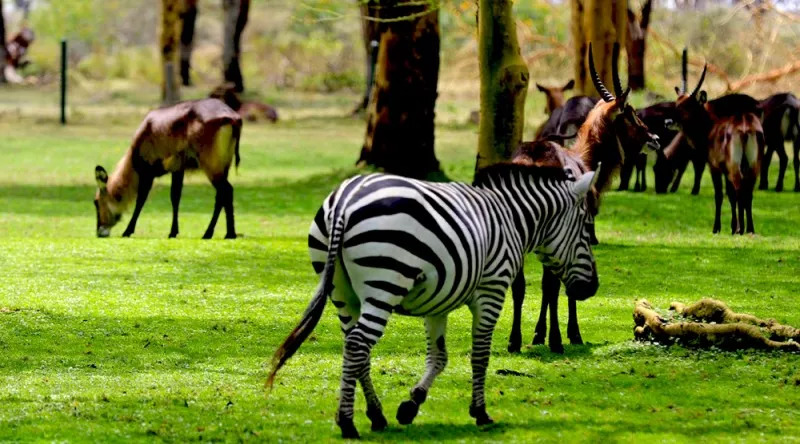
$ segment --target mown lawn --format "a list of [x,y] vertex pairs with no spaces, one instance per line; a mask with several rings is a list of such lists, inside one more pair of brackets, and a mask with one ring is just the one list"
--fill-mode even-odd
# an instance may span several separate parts
[[[137,120],[119,118],[100,125],[78,124],[66,128],[24,117],[0,122],[0,441],[241,440],[336,440],[339,433],[333,421],[337,401],[342,341],[333,307],[329,307],[315,333],[282,372],[269,398],[264,391],[265,369],[274,350],[298,320],[317,284],[305,249],[307,229],[320,202],[336,183],[350,174],[363,137],[363,122],[350,119],[303,119],[244,129],[241,170],[233,178],[239,240],[223,241],[224,219],[217,228],[217,240],[200,241],[213,205],[213,190],[201,176],[192,177],[183,191],[180,238],[168,241],[170,214],[168,177],[158,181],[132,239],[120,239],[126,218],[108,240],[94,238],[93,169],[98,162],[110,170],[125,149]],[[421,320],[395,316],[373,355],[373,375],[391,425],[383,434],[370,433],[361,395],[357,402],[357,425],[366,440],[550,441],[554,442],[641,441],[800,441],[800,357],[776,353],[699,351],[633,343],[632,303],[642,297],[663,308],[674,300],[689,302],[708,296],[723,299],[736,309],[800,326],[800,193],[758,192],[753,205],[757,236],[711,235],[713,197],[707,176],[700,197],[689,196],[690,171],[679,194],[663,196],[610,192],[605,198],[597,229],[601,244],[595,250],[602,285],[597,296],[578,306],[585,346],[567,346],[565,355],[552,354],[545,346],[526,347],[519,356],[504,351],[510,327],[510,303],[498,324],[487,386],[488,410],[498,424],[480,431],[470,417],[469,312],[463,308],[450,316],[448,335],[450,365],[437,381],[413,426],[400,427],[394,419],[395,409],[424,370],[424,331]],[[439,127],[436,149],[449,177],[469,181],[474,161],[475,128]],[[527,264],[529,296],[524,317],[524,340],[529,344],[539,304],[539,264],[532,258]],[[511,370],[519,376],[497,374],[500,369]],[[728,224],[727,201],[722,226]]]

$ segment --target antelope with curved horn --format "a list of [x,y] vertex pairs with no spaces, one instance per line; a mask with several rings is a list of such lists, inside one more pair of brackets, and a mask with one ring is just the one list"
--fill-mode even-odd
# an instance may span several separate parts
[[122,237],[133,235],[138,218],[155,178],[168,173],[172,174],[171,198],[173,210],[172,226],[169,237],[175,237],[178,233],[178,212],[185,170],[201,169],[216,189],[216,201],[212,218],[203,238],[211,238],[220,212],[225,208],[227,227],[226,238],[235,238],[233,207],[233,188],[227,179],[232,160],[238,166],[240,160],[239,151],[239,141],[242,123],[241,116],[218,99],[205,99],[185,102],[151,111],[147,115],[137,131],[130,147],[110,176],[102,166],[95,167],[95,176],[98,186],[94,200],[97,216],[96,232],[98,237],[107,237],[113,227],[130,204],[135,200],[135,210]]
[[676,88],[678,95],[676,102],[676,124],[691,147],[706,154],[715,192],[715,218],[712,233],[718,233],[721,227],[720,216],[723,197],[722,180],[725,175],[726,190],[731,208],[731,234],[755,233],[752,217],[752,204],[753,192],[763,156],[765,143],[764,133],[758,114],[758,102],[746,95],[735,95],[723,96],[712,103],[707,101],[707,93],[701,89],[707,70],[706,64],[695,89],[689,94]]
[[[513,163],[525,165],[556,166],[566,169],[573,177],[579,177],[589,171],[595,171],[597,179],[596,190],[602,191],[608,188],[614,176],[619,170],[624,158],[636,156],[644,146],[659,149],[658,137],[650,132],[647,127],[638,117],[635,110],[627,101],[630,88],[623,91],[617,70],[620,45],[615,44],[612,54],[612,76],[615,95],[611,94],[601,80],[596,71],[590,43],[587,55],[593,83],[602,100],[596,104],[579,130],[576,143],[570,150],[550,140],[539,140],[523,143],[512,158]],[[543,344],[546,336],[548,307],[551,315],[549,346],[553,352],[563,352],[563,348],[557,314],[557,305],[561,282],[551,270],[544,266],[542,280],[542,303],[533,344]],[[521,269],[512,285],[514,308],[513,324],[508,346],[509,352],[518,352],[521,347],[521,312],[525,294],[525,275]],[[582,344],[576,314],[576,301],[586,298],[579,295],[569,295],[569,320],[567,334],[572,344]],[[597,212],[597,196],[593,194],[592,205],[593,214]],[[597,169],[602,162],[602,169]]]

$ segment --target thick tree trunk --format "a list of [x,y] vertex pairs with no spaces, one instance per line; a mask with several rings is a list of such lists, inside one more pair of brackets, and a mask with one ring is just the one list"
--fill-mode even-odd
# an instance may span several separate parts
[[0,0],[0,83],[6,83],[5,74],[5,68],[7,63],[7,59],[8,55],[6,47],[6,36],[4,18],[2,13],[3,9],[3,2],[4,1]]
[[197,4],[198,0],[183,0],[184,3],[181,16],[180,55],[180,73],[183,86],[191,86],[191,80],[190,75],[191,67],[191,55],[193,47],[193,40],[195,28],[195,24],[198,11]]
[[637,18],[635,13],[630,9],[627,10],[627,22],[628,36],[626,40],[626,49],[628,57],[628,84],[633,91],[645,89],[645,60],[646,40],[652,3],[651,0],[646,0],[641,13],[641,19]]
[[508,160],[521,141],[524,124],[524,105],[528,88],[529,72],[520,52],[512,10],[513,0],[479,0],[478,21],[478,33],[480,80],[480,111],[478,151],[476,166],[477,170],[504,160]]
[[241,36],[248,19],[250,0],[223,0],[224,26],[223,59],[223,74],[225,82],[232,82],[235,86],[235,91],[240,93],[244,91],[243,81],[240,64],[241,44]]
[[440,171],[434,150],[434,123],[439,67],[440,32],[438,10],[430,10],[429,4],[393,5],[400,2],[383,2],[379,11],[379,19],[412,18],[381,23],[380,42],[376,66],[375,80],[368,109],[367,130],[364,144],[358,164],[368,164],[376,166],[387,172],[418,178],[430,178]]
[[162,57],[162,102],[165,104],[171,104],[180,101],[177,63],[179,27],[180,0],[162,0],[162,22],[160,42]]
[[575,73],[576,89],[586,96],[597,96],[588,68],[586,49],[590,41],[593,46],[593,54],[598,73],[602,81],[607,85],[613,85],[611,76],[612,54],[612,49],[615,42],[623,46],[626,42],[627,14],[627,0],[572,0],[572,28],[575,53]]

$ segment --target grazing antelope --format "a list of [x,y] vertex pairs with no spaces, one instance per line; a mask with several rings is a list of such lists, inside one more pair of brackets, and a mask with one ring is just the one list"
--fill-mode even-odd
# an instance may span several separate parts
[[[619,45],[615,45],[612,55],[612,75],[616,97],[610,93],[600,79],[595,69],[590,43],[588,54],[589,66],[594,85],[602,99],[592,110],[578,132],[577,141],[570,150],[551,141],[541,140],[523,144],[513,157],[512,162],[525,165],[557,166],[569,170],[575,178],[590,171],[597,171],[598,165],[603,164],[602,171],[598,172],[596,189],[602,191],[609,187],[612,179],[619,170],[624,158],[636,156],[645,145],[658,150],[658,136],[650,133],[647,127],[638,117],[634,109],[627,101],[630,87],[623,92],[617,69],[619,52]],[[560,284],[552,269],[544,265],[542,279],[542,303],[533,343],[543,344],[546,336],[548,306],[551,316],[549,345],[552,351],[562,353],[563,349],[557,315],[557,306]],[[521,314],[525,293],[525,278],[521,269],[512,285],[514,308],[513,324],[508,346],[509,352],[518,352],[521,347]],[[568,294],[569,310],[568,336],[572,344],[581,344],[582,340],[577,322],[576,301],[582,298]],[[597,212],[597,198],[590,199],[593,214]],[[593,222],[589,229],[595,244]]]
[[494,422],[486,410],[484,388],[491,347],[492,334],[501,311],[507,289],[520,267],[524,255],[533,251],[564,284],[570,297],[592,297],[599,286],[587,226],[590,215],[585,200],[597,174],[587,173],[577,181],[569,181],[563,169],[499,163],[477,172],[473,186],[456,183],[433,183],[384,174],[361,175],[344,182],[325,199],[311,226],[308,241],[312,264],[319,277],[318,287],[302,318],[274,355],[267,385],[271,386],[276,374],[314,330],[329,298],[337,310],[344,339],[343,363],[336,420],[343,438],[358,438],[353,409],[357,381],[362,385],[367,405],[366,412],[374,431],[383,430],[388,425],[370,375],[370,355],[393,313],[426,318],[427,352],[424,375],[410,391],[410,399],[401,403],[395,416],[400,424],[411,424],[438,374],[442,372],[448,362],[445,339],[448,313],[466,305],[472,313],[472,399],[468,411],[479,426]]
[[[732,234],[754,233],[752,214],[752,196],[764,151],[765,140],[761,123],[758,116],[758,103],[748,96],[734,94],[717,99],[713,104],[707,101],[706,92],[701,90],[707,69],[705,65],[697,86],[690,94],[676,88],[676,125],[681,131],[689,144],[695,149],[706,153],[715,191],[715,218],[712,233],[718,233],[721,227],[720,216],[723,197],[722,180],[725,175],[726,189],[732,213],[731,226]],[[746,228],[744,219],[746,215]]]
[[767,146],[766,151],[761,167],[761,175],[759,189],[764,190],[768,189],[768,173],[773,153],[777,153],[779,157],[779,173],[775,191],[783,191],[784,176],[788,165],[788,157],[785,150],[784,141],[793,141],[795,183],[794,191],[800,191],[800,100],[791,93],[781,93],[769,97],[761,101],[759,106],[763,113],[762,124],[764,131]]
[[216,189],[215,207],[211,221],[203,237],[207,239],[211,238],[221,209],[225,208],[227,227],[226,239],[236,238],[233,208],[233,188],[227,179],[232,160],[238,166],[240,161],[239,144],[242,122],[238,114],[218,99],[205,99],[181,103],[149,112],[136,132],[131,145],[110,176],[102,166],[96,166],[95,175],[98,187],[94,201],[97,215],[97,237],[107,237],[126,209],[135,199],[135,210],[122,237],[128,237],[134,233],[136,223],[155,178],[168,173],[172,173],[171,198],[173,214],[170,238],[178,236],[178,211],[185,170],[201,169]]

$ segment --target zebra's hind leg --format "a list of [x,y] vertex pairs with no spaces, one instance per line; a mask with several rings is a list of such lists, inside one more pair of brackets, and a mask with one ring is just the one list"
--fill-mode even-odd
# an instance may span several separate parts
[[425,317],[425,323],[427,334],[427,345],[426,370],[419,382],[414,386],[410,393],[411,399],[402,402],[398,407],[396,418],[400,424],[406,425],[411,423],[417,414],[420,406],[426,399],[429,390],[435,379],[444,369],[447,363],[447,354],[445,344],[445,335],[447,319],[446,315]]
[[485,398],[485,379],[490,356],[492,336],[502,306],[505,288],[498,292],[488,291],[477,296],[474,303],[469,306],[473,315],[472,338],[472,351],[471,362],[473,377],[472,401],[469,408],[469,415],[475,419],[478,426],[490,424],[494,422],[486,411]]

